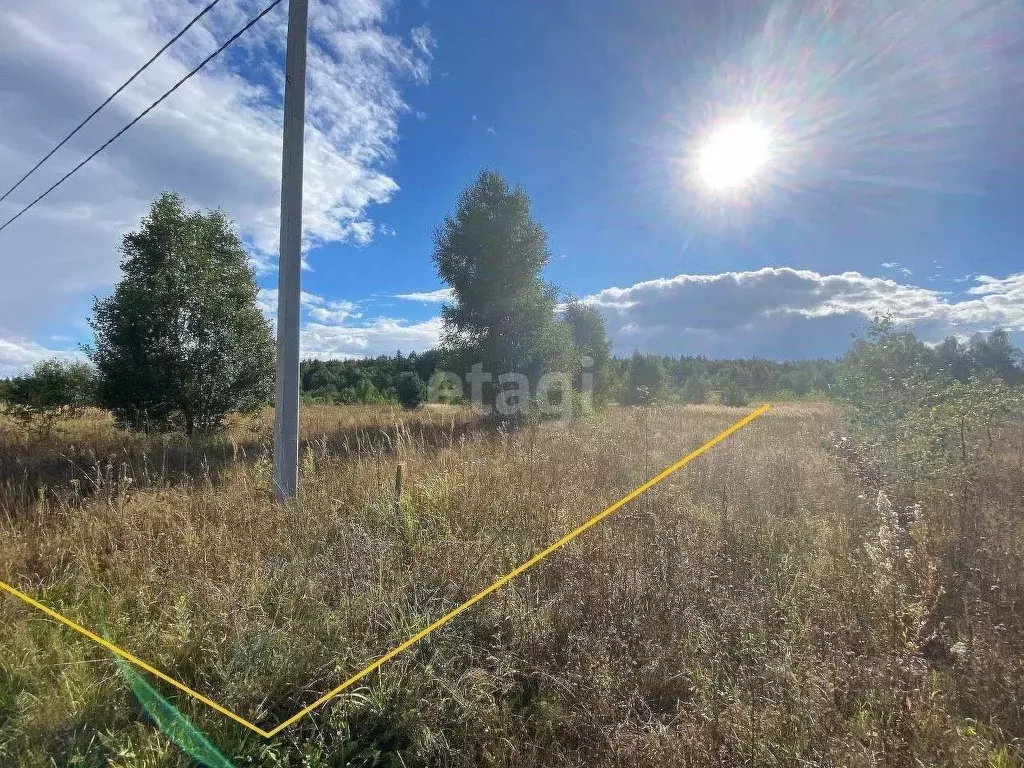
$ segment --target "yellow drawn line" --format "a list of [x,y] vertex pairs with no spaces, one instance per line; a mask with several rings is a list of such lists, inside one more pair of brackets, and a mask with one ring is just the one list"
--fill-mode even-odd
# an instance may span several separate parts
[[767,412],[770,405],[764,404],[720,433],[710,440],[638,487],[578,527],[425,628],[271,730],[265,730],[234,713],[75,622],[32,598],[1,580],[0,588],[100,645],[106,649],[193,697],[225,716],[266,738],[272,737],[322,705],[450,621],[458,615],[503,586],[619,509],[626,504],[665,479],[705,452]]
[[0,579],[0,588],[100,645],[106,649],[188,694],[222,714],[268,738],[274,734],[262,729],[157,669],[134,655],[99,636],[79,624],[37,601]]

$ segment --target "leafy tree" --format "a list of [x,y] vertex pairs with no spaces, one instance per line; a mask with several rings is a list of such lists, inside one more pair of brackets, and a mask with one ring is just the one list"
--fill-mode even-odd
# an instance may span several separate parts
[[33,426],[43,435],[49,434],[56,422],[80,416],[85,407],[95,403],[96,383],[96,372],[86,363],[48,360],[36,364],[31,374],[14,378],[5,383],[2,395],[4,413],[22,422],[26,427]]
[[749,402],[749,397],[746,391],[737,384],[730,382],[722,392],[721,397],[721,404],[728,406],[746,406]]
[[969,345],[962,344],[956,337],[951,336],[936,346],[933,351],[936,369],[937,373],[951,378],[958,381],[966,381],[970,376],[972,364]]
[[986,376],[999,378],[1008,383],[1015,383],[1020,379],[1022,359],[1021,351],[1015,347],[1010,340],[1009,335],[1004,329],[995,329],[987,335],[977,334],[970,339],[968,355],[972,372]]
[[230,411],[252,411],[267,401],[272,389],[274,357],[270,326],[256,304],[257,289],[245,250],[230,222],[221,211],[188,211],[177,194],[165,193],[153,204],[139,231],[124,235],[121,248],[122,278],[111,297],[95,300],[90,324],[96,341],[87,351],[99,373],[98,401],[112,411],[120,424],[161,430],[182,429],[188,434],[216,429]]
[[608,338],[603,318],[596,308],[573,299],[566,306],[562,320],[570,329],[573,347],[577,358],[578,373],[574,385],[578,390],[583,388],[581,376],[584,371],[578,362],[588,356],[593,363],[588,370],[593,376],[593,402],[598,405],[604,404],[608,400],[611,384],[608,367],[611,345]]
[[384,402],[385,398],[370,379],[364,378],[359,380],[354,389],[354,394],[352,402],[365,403],[371,404]]
[[[433,260],[441,278],[452,287],[454,302],[443,306],[444,333],[442,349],[446,367],[464,375],[476,364],[496,378],[505,373],[523,374],[534,386],[544,372],[566,370],[571,343],[566,325],[554,321],[556,289],[539,276],[550,257],[545,230],[531,217],[529,200],[522,188],[511,189],[499,173],[484,170],[474,184],[462,193],[454,216],[447,218],[436,233]],[[484,389],[488,401],[500,385],[493,382]]]
[[889,317],[872,320],[865,337],[855,338],[853,345],[840,364],[837,378],[839,396],[856,407],[855,415],[861,423],[880,429],[894,425],[905,415],[915,408],[928,405],[942,387],[934,373],[936,368],[934,353],[909,330],[897,330]]
[[755,390],[761,392],[770,388],[772,376],[771,367],[766,360],[756,359],[749,362],[750,374],[750,387]]
[[684,381],[680,391],[680,398],[684,403],[697,404],[702,404],[707,402],[709,388],[706,380],[698,376],[688,376]]
[[426,398],[427,392],[427,385],[415,372],[407,371],[400,374],[396,380],[396,392],[399,403],[405,408],[411,410],[420,406]]
[[625,398],[626,402],[636,404],[648,404],[662,395],[664,384],[664,373],[659,357],[652,355],[643,355],[639,351],[635,351],[629,363],[629,376],[628,391]]

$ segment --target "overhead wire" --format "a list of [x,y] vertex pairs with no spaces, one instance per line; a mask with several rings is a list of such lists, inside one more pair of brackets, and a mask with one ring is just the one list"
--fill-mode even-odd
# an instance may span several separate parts
[[218,48],[178,81],[136,117],[47,189],[0,226],[0,232],[45,198],[79,170],[125,133],[229,46],[284,0],[274,0],[235,33]]
[[0,203],[5,199],[16,189],[33,173],[58,151],[94,117],[164,53],[170,47],[221,1],[212,0],[176,34],[87,116],[71,131],[65,136],[31,168],[0,196]]

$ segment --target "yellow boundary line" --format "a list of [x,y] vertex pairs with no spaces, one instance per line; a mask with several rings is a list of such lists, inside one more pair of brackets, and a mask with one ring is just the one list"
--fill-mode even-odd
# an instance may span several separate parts
[[766,403],[735,423],[695,450],[650,479],[578,527],[419,632],[271,730],[265,730],[229,710],[70,619],[42,604],[0,579],[0,588],[17,598],[100,645],[111,652],[182,691],[223,715],[268,739],[293,724],[415,644],[546,557],[607,517],[635,498],[659,483],[702,454],[768,411],[770,406]]

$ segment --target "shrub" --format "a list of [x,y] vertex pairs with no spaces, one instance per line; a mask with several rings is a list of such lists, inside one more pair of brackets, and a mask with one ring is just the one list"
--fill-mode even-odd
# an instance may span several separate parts
[[709,389],[707,381],[697,376],[688,376],[684,381],[679,394],[680,401],[684,403],[695,404],[702,404],[708,401]]
[[427,387],[425,383],[417,374],[410,372],[404,372],[397,377],[395,387],[397,399],[404,408],[411,410],[420,406],[426,398],[427,392]]
[[729,384],[723,391],[721,397],[721,402],[723,405],[736,407],[749,405],[749,396],[742,388],[734,384]]
[[43,435],[49,435],[57,421],[79,417],[86,406],[93,404],[96,390],[96,374],[88,364],[49,360],[38,363],[31,374],[15,378],[5,383],[3,394],[4,405],[3,410],[9,416],[19,421],[27,428],[31,427]]

